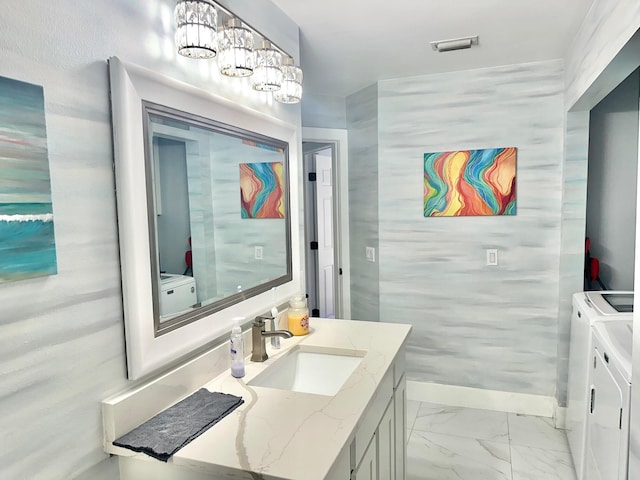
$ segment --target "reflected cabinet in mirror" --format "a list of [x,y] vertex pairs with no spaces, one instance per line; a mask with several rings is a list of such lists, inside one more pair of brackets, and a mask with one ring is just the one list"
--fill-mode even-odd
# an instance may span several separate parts
[[128,377],[135,380],[159,371],[228,340],[234,317],[244,317],[247,322],[302,291],[303,263],[300,185],[302,172],[299,127],[268,114],[242,105],[243,99],[232,101],[202,89],[112,57],[109,63],[119,246]]
[[155,333],[160,335],[216,311],[290,281],[292,276],[288,197],[288,143],[167,107],[143,101],[144,128],[147,140],[146,157],[150,239],[153,286]]

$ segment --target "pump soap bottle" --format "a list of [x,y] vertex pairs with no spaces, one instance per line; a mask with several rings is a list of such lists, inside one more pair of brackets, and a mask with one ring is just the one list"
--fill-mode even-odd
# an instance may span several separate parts
[[239,378],[244,377],[245,373],[244,356],[244,343],[242,331],[240,325],[240,321],[244,319],[241,317],[234,317],[234,325],[231,331],[230,343],[231,363],[231,373],[233,377]]

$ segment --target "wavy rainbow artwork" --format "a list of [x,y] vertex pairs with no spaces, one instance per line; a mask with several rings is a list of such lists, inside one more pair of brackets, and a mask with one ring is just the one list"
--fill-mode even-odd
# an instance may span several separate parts
[[278,162],[270,163],[250,163],[240,164],[241,215],[242,218],[284,218],[284,188],[283,163]]
[[424,154],[424,216],[476,216],[499,215],[516,215],[516,164],[517,148],[502,148],[429,153]]

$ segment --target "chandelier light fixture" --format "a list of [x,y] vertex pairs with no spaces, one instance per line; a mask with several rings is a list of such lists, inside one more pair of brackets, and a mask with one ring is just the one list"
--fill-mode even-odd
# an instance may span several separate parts
[[224,7],[212,0],[177,0],[174,14],[176,26],[175,39],[176,48],[179,54],[194,59],[210,59],[217,56],[218,68],[221,74],[228,77],[250,77],[250,84],[254,90],[271,93],[276,101],[285,104],[300,103],[302,95],[303,72],[290,55],[275,45],[266,37]]
[[274,96],[275,100],[281,103],[290,104],[298,103],[301,101],[302,93],[302,87],[303,73],[300,67],[296,66],[293,59],[290,56],[283,59],[281,68],[282,74],[282,82],[280,90],[274,92]]
[[254,40],[253,33],[248,29],[243,27],[242,22],[236,17],[230,19],[219,33],[218,38],[219,55],[218,56],[218,66],[221,74],[232,77],[243,77],[252,75],[254,56],[253,50]]
[[175,42],[178,53],[187,57],[201,59],[215,57],[217,52],[217,29],[218,13],[213,3],[208,0],[178,0],[174,11],[174,15],[176,23]]

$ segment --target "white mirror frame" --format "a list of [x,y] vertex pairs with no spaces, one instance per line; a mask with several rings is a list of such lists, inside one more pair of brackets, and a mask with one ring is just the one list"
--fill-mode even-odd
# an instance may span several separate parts
[[[109,62],[117,204],[128,378],[134,380],[145,377],[186,357],[218,339],[226,339],[233,323],[233,318],[239,316],[251,320],[255,315],[267,312],[275,303],[280,304],[302,291],[302,268],[300,242],[299,188],[301,149],[297,127],[280,120],[252,110],[184,83],[131,64],[125,64],[116,57],[110,57]],[[260,294],[157,337],[154,328],[151,267],[145,165],[145,140],[143,130],[142,100],[163,105],[284,141],[289,144],[291,247],[293,280],[277,287],[274,295],[271,291]]]

